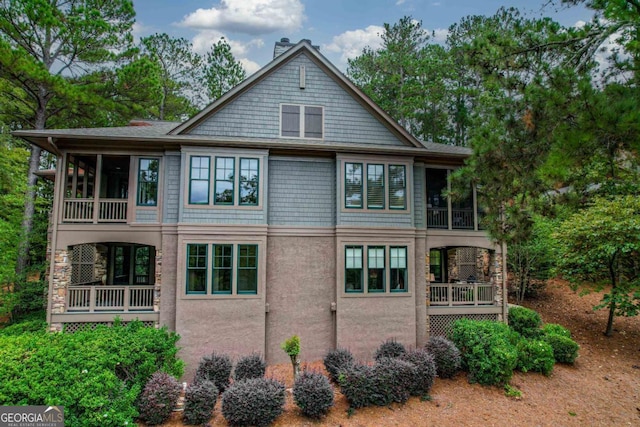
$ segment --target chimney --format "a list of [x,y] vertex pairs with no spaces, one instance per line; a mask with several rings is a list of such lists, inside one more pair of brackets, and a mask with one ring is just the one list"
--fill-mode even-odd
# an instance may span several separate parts
[[[275,43],[273,55],[274,59],[291,48],[297,44],[291,43],[289,38],[284,37]],[[305,41],[309,43],[314,49],[320,50],[320,46],[313,46],[310,39],[304,39],[300,41]]]

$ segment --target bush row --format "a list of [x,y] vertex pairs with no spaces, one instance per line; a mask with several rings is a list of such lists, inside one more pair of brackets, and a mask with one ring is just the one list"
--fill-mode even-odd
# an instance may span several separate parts
[[0,405],[61,405],[65,407],[65,419],[70,426],[120,426],[133,423],[138,414],[135,403],[151,375],[160,370],[177,377],[182,374],[183,364],[176,357],[178,336],[163,329],[144,327],[141,322],[130,322],[124,327],[117,322],[113,327],[100,326],[93,330],[77,332],[73,334],[40,332],[23,334],[18,336],[0,336],[0,346],[2,353],[0,360]]

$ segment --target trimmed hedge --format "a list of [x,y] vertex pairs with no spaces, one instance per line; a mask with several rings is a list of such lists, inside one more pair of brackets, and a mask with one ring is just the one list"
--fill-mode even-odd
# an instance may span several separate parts
[[194,379],[194,383],[197,383],[206,380],[213,382],[218,390],[222,392],[229,386],[232,368],[233,367],[232,362],[229,356],[225,354],[221,354],[214,351],[211,355],[206,355],[202,357],[197,368]]
[[540,337],[541,333],[540,327],[541,323],[541,319],[539,315],[536,311],[524,307],[517,306],[509,308],[508,319],[509,326],[515,331],[527,338],[536,338]]
[[437,371],[437,375],[441,378],[452,378],[460,370],[462,361],[460,351],[453,342],[443,337],[437,336],[431,336],[425,347],[426,350],[433,355]]
[[293,388],[293,396],[296,404],[306,416],[317,419],[325,415],[334,404],[334,391],[327,377],[318,372],[312,371],[303,371],[295,381]]
[[325,368],[327,371],[331,380],[337,383],[340,372],[345,370],[356,363],[353,355],[349,350],[342,348],[337,348],[337,349],[329,351],[325,356],[323,360]]
[[548,323],[542,327],[542,331],[544,335],[557,335],[564,336],[571,339],[571,333],[568,329],[561,325],[552,323]]
[[65,420],[68,425],[79,426],[114,426],[133,425],[138,413],[135,403],[144,386],[152,374],[160,370],[176,377],[182,376],[183,364],[176,357],[178,336],[165,330],[145,327],[141,322],[133,321],[123,327],[118,321],[114,327],[99,326],[94,330],[80,331],[73,334],[63,333],[26,333],[19,336],[0,336],[0,346],[2,353],[0,360],[0,405],[61,405],[65,407]]
[[542,373],[547,376],[551,374],[555,363],[552,347],[547,342],[540,340],[535,340],[521,339],[517,346],[518,356],[517,369],[525,373],[529,371]]
[[219,393],[213,382],[207,380],[203,380],[199,383],[195,383],[188,386],[185,393],[185,402],[183,416],[183,423],[190,425],[201,425],[206,423],[211,419],[217,399]]
[[372,405],[372,396],[377,392],[374,384],[372,380],[372,372],[373,368],[369,366],[356,364],[353,364],[346,367],[338,376],[338,382],[341,388],[341,391],[347,400],[351,408],[355,409]]
[[463,368],[469,372],[469,382],[476,382],[485,385],[506,384],[512,376],[518,360],[518,353],[515,345],[519,339],[518,335],[502,322],[486,321],[477,321],[466,319],[461,319],[454,322],[451,338],[454,343],[461,351]]
[[382,343],[376,351],[374,357],[376,361],[382,358],[396,358],[401,356],[406,353],[406,349],[403,344],[399,343],[395,339],[391,338]]
[[435,379],[437,370],[434,356],[425,349],[417,349],[408,352],[401,356],[401,360],[413,364],[416,368],[416,372],[415,377],[409,387],[410,394],[414,396],[428,396]]
[[140,397],[138,404],[141,419],[149,425],[158,425],[163,423],[168,420],[173,410],[180,395],[182,387],[175,378],[163,372],[157,372],[151,376],[144,389]]
[[247,379],[259,378],[264,377],[266,369],[266,363],[260,355],[256,353],[251,354],[240,358],[235,367],[234,376],[235,381],[239,381]]
[[224,417],[230,425],[239,426],[267,426],[277,418],[284,410],[285,398],[285,388],[284,384],[274,379],[256,378],[237,382],[231,385],[222,395],[222,413]]
[[553,356],[558,363],[573,364],[578,356],[579,345],[573,339],[560,335],[550,334],[543,337],[543,338],[551,347],[553,351]]

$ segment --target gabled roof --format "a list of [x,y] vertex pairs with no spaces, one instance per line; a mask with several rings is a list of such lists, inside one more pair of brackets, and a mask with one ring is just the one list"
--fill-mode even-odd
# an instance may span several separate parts
[[314,47],[310,44],[309,40],[302,40],[296,45],[277,57],[268,64],[235,87],[191,118],[178,126],[168,134],[173,135],[183,135],[198,125],[279,68],[303,52],[345,90],[398,138],[409,146],[420,148],[425,148],[422,143],[394,120],[343,74]]

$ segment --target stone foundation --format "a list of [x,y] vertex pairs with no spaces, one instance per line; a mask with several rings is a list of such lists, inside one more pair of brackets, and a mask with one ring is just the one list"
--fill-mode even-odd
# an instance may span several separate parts
[[[71,264],[69,251],[65,250],[55,250],[53,278],[51,282],[52,292],[51,314],[61,314],[65,312],[66,304],[66,291],[71,279]],[[55,325],[51,325],[52,329]]]

